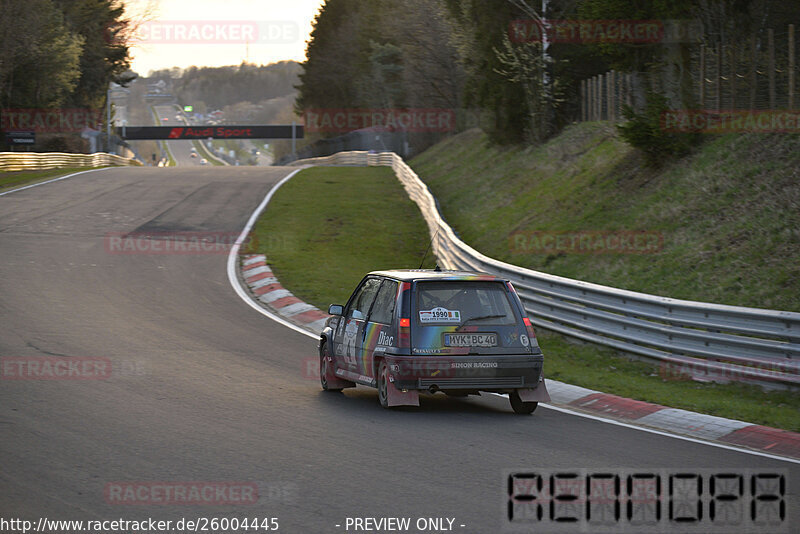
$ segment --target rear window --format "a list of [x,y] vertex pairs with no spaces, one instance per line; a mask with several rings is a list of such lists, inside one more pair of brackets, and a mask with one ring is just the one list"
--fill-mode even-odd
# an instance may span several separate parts
[[425,326],[434,325],[438,326],[449,325],[457,326],[466,324],[475,325],[489,324],[494,325],[512,325],[518,323],[503,282],[474,282],[454,281],[452,282],[421,282],[417,283],[415,317],[418,325]]

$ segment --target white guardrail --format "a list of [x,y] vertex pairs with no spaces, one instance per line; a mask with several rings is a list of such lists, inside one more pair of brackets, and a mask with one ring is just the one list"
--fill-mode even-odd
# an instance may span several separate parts
[[43,170],[64,167],[90,167],[143,165],[139,161],[115,155],[104,153],[85,154],[65,153],[6,152],[0,152],[0,171]]
[[417,203],[427,223],[433,244],[432,248],[442,268],[485,271],[508,279],[514,284],[533,323],[537,326],[590,342],[600,344],[661,362],[666,372],[673,376],[686,375],[695,379],[720,382],[745,381],[769,387],[800,387],[800,313],[723,305],[674,299],[614,288],[552,275],[519,267],[487,257],[461,241],[439,213],[434,197],[412,169],[397,155],[391,152],[375,153],[353,151],[295,161],[289,165],[353,165],[391,166],[412,200]]

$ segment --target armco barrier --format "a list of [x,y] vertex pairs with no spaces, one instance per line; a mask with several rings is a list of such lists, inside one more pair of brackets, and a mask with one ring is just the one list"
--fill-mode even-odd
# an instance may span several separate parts
[[354,151],[295,161],[289,165],[365,165],[391,166],[412,200],[417,203],[428,225],[435,254],[442,268],[486,271],[509,279],[514,285],[535,325],[570,336],[662,362],[668,368],[697,379],[721,382],[744,381],[771,387],[799,387],[800,380],[800,313],[723,305],[674,299],[629,291],[556,276],[519,267],[487,257],[462,242],[440,215],[434,197],[412,169],[397,155],[391,152],[375,153]]
[[0,152],[0,171],[40,170],[64,167],[87,167],[143,165],[139,161],[115,155],[104,153],[84,154],[64,153]]

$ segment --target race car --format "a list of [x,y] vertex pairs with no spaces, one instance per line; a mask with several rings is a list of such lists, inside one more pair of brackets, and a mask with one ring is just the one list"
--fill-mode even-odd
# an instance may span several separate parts
[[331,305],[328,311],[330,316],[319,338],[320,382],[325,391],[339,391],[359,384],[377,388],[381,406],[419,405],[419,392],[439,392],[458,397],[488,392],[508,394],[513,412],[530,415],[541,402],[550,401],[542,375],[543,357],[530,321],[511,283],[488,273],[459,271],[421,270],[374,271],[364,277],[345,305]]

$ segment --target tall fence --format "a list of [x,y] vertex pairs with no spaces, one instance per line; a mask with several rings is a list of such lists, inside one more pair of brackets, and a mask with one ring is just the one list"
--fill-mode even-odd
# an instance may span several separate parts
[[800,313],[731,306],[666,298],[569,279],[519,267],[487,257],[462,242],[440,215],[434,197],[412,169],[395,153],[342,152],[334,155],[296,161],[290,165],[370,165],[391,166],[410,197],[419,207],[428,226],[437,260],[443,268],[475,270],[493,273],[508,279],[514,284],[533,323],[540,327],[658,361],[673,369],[684,370],[693,377],[714,381],[745,381],[771,387],[800,387]]
[[65,167],[86,167],[142,165],[142,163],[134,159],[105,153],[83,154],[63,153],[4,152],[0,152],[0,171],[42,170]]
[[[797,84],[796,37],[795,24],[789,24],[783,31],[768,29],[762,35],[754,36],[729,44],[721,43],[712,44],[700,43],[691,46],[689,69],[692,98],[697,109],[715,111],[795,109],[800,103]],[[640,74],[611,71],[580,81],[580,121],[595,121],[600,120],[619,121],[623,119],[622,106],[636,106],[642,102],[648,84],[654,84],[652,79],[646,82]],[[672,93],[677,95],[677,89],[673,88]]]

